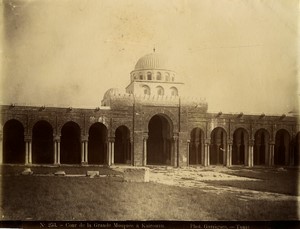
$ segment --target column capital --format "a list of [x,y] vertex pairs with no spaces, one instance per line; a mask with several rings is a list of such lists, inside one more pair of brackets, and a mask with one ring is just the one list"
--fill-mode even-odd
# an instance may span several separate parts
[[84,142],[88,141],[88,137],[90,136],[87,135],[81,135],[81,141]]
[[148,132],[143,132],[142,136],[144,136],[142,137],[148,139],[148,135],[149,137]]
[[57,142],[61,142],[60,141],[61,136],[59,135],[53,135],[53,141]]
[[211,139],[209,138],[207,138],[204,140],[205,144],[210,144],[211,143]]
[[32,136],[26,135],[24,137],[24,141],[27,142],[31,142],[32,140]]
[[192,141],[189,139],[188,138],[187,143],[190,143]]
[[173,141],[177,141],[179,138],[179,136],[177,135],[173,135],[172,139]]
[[254,139],[250,139],[249,141],[249,145],[254,146],[254,142],[255,140]]
[[115,137],[108,137],[108,141],[111,142],[115,142]]
[[275,142],[274,141],[270,141],[269,144],[270,145],[275,145]]

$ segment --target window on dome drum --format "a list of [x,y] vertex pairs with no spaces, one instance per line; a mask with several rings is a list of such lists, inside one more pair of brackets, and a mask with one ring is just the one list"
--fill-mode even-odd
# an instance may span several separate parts
[[170,77],[169,73],[166,73],[165,77],[166,81],[170,81]]
[[143,80],[143,76],[141,72],[139,75],[139,79],[142,80]]
[[178,96],[178,89],[174,87],[172,87],[170,88],[171,92],[171,96]]
[[152,73],[151,72],[147,72],[147,80],[152,80]]
[[157,72],[157,77],[156,78],[157,80],[161,80],[161,73],[159,72]]
[[149,87],[145,85],[144,87],[143,85],[143,89],[144,95],[150,95],[150,88]]
[[172,78],[172,81],[174,81],[174,75]]
[[164,95],[164,89],[160,86],[158,86],[157,89],[157,95],[162,96]]

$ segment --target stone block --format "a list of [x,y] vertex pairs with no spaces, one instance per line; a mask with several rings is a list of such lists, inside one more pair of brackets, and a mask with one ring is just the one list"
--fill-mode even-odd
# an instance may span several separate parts
[[58,171],[53,174],[56,176],[65,176],[66,175],[65,171]]
[[96,176],[99,176],[99,171],[87,171],[86,175],[92,178]]
[[129,182],[149,182],[149,168],[139,167],[135,168],[126,168],[124,171],[124,181]]
[[23,170],[21,174],[24,175],[29,175],[33,174],[32,170],[29,168],[25,168],[24,171]]

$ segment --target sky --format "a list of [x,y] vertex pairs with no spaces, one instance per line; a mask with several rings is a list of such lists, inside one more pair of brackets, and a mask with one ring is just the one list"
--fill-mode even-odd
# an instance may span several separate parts
[[300,9],[298,0],[139,0],[4,0],[1,4],[3,19],[0,28],[2,32],[1,90],[0,103],[7,104],[11,103],[33,105],[85,107],[99,107],[104,94],[110,88],[124,88],[129,84],[130,74],[139,58],[153,51],[154,46],[157,52],[169,57],[174,64],[174,69],[186,86],[181,96],[206,98],[209,111],[275,114],[287,113],[298,108],[299,82],[297,57],[299,50],[297,35],[299,29],[298,16]]

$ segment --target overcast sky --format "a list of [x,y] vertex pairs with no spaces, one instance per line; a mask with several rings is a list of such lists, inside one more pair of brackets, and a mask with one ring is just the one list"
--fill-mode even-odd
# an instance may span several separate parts
[[116,87],[124,89],[129,84],[129,75],[139,58],[151,52],[154,46],[157,52],[169,56],[175,64],[175,69],[185,84],[184,96],[205,97],[210,111],[257,113],[287,113],[297,107],[297,49],[298,16],[299,11],[298,0],[150,0],[32,0],[20,1],[8,0],[1,3],[4,17],[3,34],[2,89],[1,104],[16,103],[38,105],[85,107],[98,107],[106,90]]

